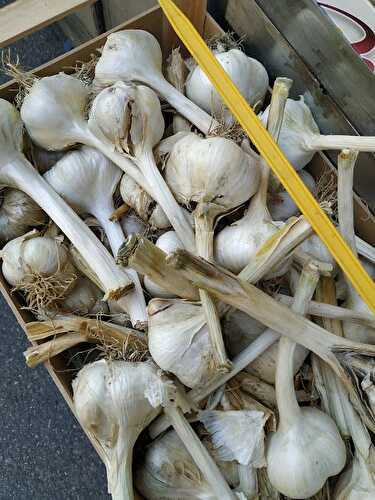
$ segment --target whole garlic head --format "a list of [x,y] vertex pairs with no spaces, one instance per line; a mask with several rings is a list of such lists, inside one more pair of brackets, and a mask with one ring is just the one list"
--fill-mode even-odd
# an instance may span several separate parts
[[[302,96],[298,100],[288,99],[285,108],[283,121],[278,141],[280,147],[287,158],[297,171],[305,167],[313,158],[315,151],[311,151],[304,147],[304,138],[320,133],[319,129],[308,106],[306,105]],[[269,105],[263,113],[259,117],[265,126],[267,124],[269,109]]]
[[[263,65],[255,59],[248,57],[245,53],[238,49],[231,49],[226,52],[216,52],[215,56],[217,60],[232,80],[251,107],[262,103],[268,88],[269,81],[267,73]],[[191,72],[186,81],[186,96],[207,112],[219,118],[223,115],[225,123],[230,124],[235,121],[233,116],[228,109],[224,107],[222,99],[203,70],[197,65]]]
[[203,308],[199,305],[179,300],[154,299],[148,304],[149,324],[148,336],[150,353],[157,365],[164,370],[172,373],[185,385],[192,388],[209,380],[212,375],[212,350]]

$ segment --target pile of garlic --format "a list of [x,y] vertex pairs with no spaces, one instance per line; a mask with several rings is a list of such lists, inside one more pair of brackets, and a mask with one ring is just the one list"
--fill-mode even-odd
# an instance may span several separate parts
[[[343,276],[328,251],[244,135],[201,68],[185,62],[177,49],[171,52],[165,78],[162,71],[163,56],[156,38],[143,30],[127,30],[110,34],[102,50],[91,85],[74,75],[62,73],[29,81],[20,110],[5,100],[0,100],[1,203],[0,208],[0,239],[3,277],[36,319],[26,329],[33,346],[24,353],[30,368],[65,352],[76,370],[72,385],[76,415],[87,433],[95,440],[107,470],[109,492],[114,500],[151,499],[355,499],[375,498],[375,455],[370,432],[375,432],[374,392],[375,318]],[[284,77],[275,79],[269,106],[263,109],[270,79],[262,64],[238,49],[216,41],[214,54],[314,195],[319,187],[306,168],[317,150],[332,149],[341,151],[338,157],[338,217],[340,230],[355,252],[357,240],[353,228],[353,171],[358,151],[374,151],[375,138],[322,136],[304,99],[289,99],[292,81]],[[362,244],[367,271],[374,276],[375,250]]]

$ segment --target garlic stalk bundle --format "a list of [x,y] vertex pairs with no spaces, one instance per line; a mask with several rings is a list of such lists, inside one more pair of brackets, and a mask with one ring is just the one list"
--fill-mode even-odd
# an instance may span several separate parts
[[[167,182],[179,202],[189,207],[194,203],[195,207],[193,214],[195,223],[196,246],[198,254],[208,260],[213,260],[213,244],[214,222],[218,216],[227,212],[243,203],[256,192],[259,182],[259,173],[256,163],[247,155],[232,141],[219,137],[203,139],[194,134],[190,133],[177,142],[172,149],[165,168]],[[215,362],[219,365],[226,366],[227,360],[221,333],[220,322],[213,302],[205,291],[200,291],[201,301],[206,314],[207,323],[213,348]]]
[[132,177],[124,173],[121,179],[120,186],[120,191],[123,201],[137,213],[142,220],[150,224],[151,228],[164,229],[170,228],[171,224],[161,207],[155,202],[151,196],[136,183]]
[[[299,100],[288,99],[286,104],[284,117],[279,139],[279,144],[285,155],[297,171],[303,168],[310,162],[317,151],[328,150],[340,150],[345,148],[352,149],[356,151],[375,151],[375,137],[328,135],[321,135],[318,127],[309,108],[301,95]],[[260,114],[260,118],[265,126],[267,121],[269,110],[269,106],[264,112]]]
[[[3,161],[0,171],[0,184],[16,188],[26,193],[39,205],[64,233],[79,251],[89,265],[98,275],[105,288],[106,297],[119,298],[127,293],[133,286],[128,277],[124,273],[119,274],[118,269],[109,253],[100,243],[95,236],[75,213],[57,194],[37,172],[21,153],[22,147],[22,124],[19,114],[11,104],[1,98],[0,103],[0,150],[3,156]],[[48,114],[41,114],[45,117],[55,115],[51,109]]]
[[173,197],[156,164],[152,149],[162,138],[164,131],[164,121],[159,100],[154,91],[147,87],[140,85],[136,86],[118,82],[114,85],[104,90],[97,95],[92,105],[89,122],[92,130],[98,130],[121,151],[123,151],[131,157],[139,172],[140,176],[144,178],[148,187],[148,191],[164,211],[185,247],[194,252],[194,233],[181,208]]
[[157,375],[157,369],[151,363],[133,363],[121,361],[113,361],[99,360],[82,368],[73,382],[74,405],[77,416],[84,429],[95,437],[102,447],[105,455],[108,481],[108,490],[114,500],[133,500],[134,496],[132,482],[132,457],[134,445],[140,433],[159,412],[161,408],[154,408],[144,393]]
[[26,233],[32,228],[36,226],[40,226],[46,223],[47,219],[46,215],[36,203],[26,194],[16,189],[5,189],[0,195],[1,199],[0,214],[0,240],[5,243]]
[[186,387],[195,387],[208,382],[214,373],[212,361],[213,354],[203,309],[200,305],[179,300],[154,299],[148,304],[149,323],[148,336],[150,353],[157,365],[164,370],[174,374]]
[[[335,423],[329,416],[319,410],[309,407],[299,407],[294,389],[293,360],[294,351],[297,344],[283,336],[279,342],[279,350],[276,374],[276,394],[279,413],[279,425],[276,433],[272,433],[268,440],[267,451],[268,476],[272,485],[285,496],[298,499],[311,497],[321,489],[328,478],[339,473],[345,465],[346,459],[346,449]],[[312,296],[318,280],[318,274],[314,265],[310,264],[303,269],[301,276],[301,281]],[[306,302],[296,303],[291,307],[297,312],[303,312],[306,308]]]
[[[247,212],[242,219],[229,226],[225,227],[217,236],[215,242],[215,257],[218,263],[235,273],[239,273],[249,262],[256,255],[257,251],[268,238],[275,234],[283,223],[272,221],[267,206],[267,191],[270,172],[269,168],[264,160],[260,160],[261,179],[258,192],[250,202]],[[270,118],[268,128],[272,136],[277,140],[280,128],[286,101],[292,81],[285,78],[278,78],[275,83],[272,95]],[[277,269],[272,273],[272,277],[280,276],[286,272],[286,267],[282,265],[281,269]]]
[[[353,186],[353,181],[354,169],[358,153],[348,150],[343,150],[338,157],[338,211],[340,232],[351,248],[355,255],[357,255],[356,242],[354,228]],[[344,336],[352,340],[374,344],[375,342],[375,329],[359,325],[349,321],[344,321],[343,326]],[[346,282],[348,291],[345,307],[364,313],[372,313],[369,308],[359,295],[349,280],[344,276]],[[373,279],[374,268],[369,264],[365,267]]]
[[205,134],[215,125],[215,121],[209,115],[183,95],[166,80],[162,73],[162,53],[159,43],[152,34],[142,30],[126,30],[113,33],[108,36],[95,69],[95,76],[94,85],[100,88],[112,85],[118,81],[131,82],[140,82],[150,87],[165,99],[183,116]]
[[[185,83],[187,75],[188,70],[182,57],[179,48],[173,49],[168,60],[167,72],[167,76],[169,81],[181,94],[185,94]],[[182,131],[191,131],[191,125],[188,120],[187,120],[179,114],[175,113],[173,116],[173,132],[176,133]]]
[[[293,200],[289,194],[286,190],[282,190],[275,193],[272,193],[268,200],[268,207],[272,220],[277,221],[284,221],[295,215],[297,215],[300,211],[298,207]],[[299,173],[301,179],[305,184],[308,189],[315,195],[316,182],[310,173],[302,169]]]
[[[239,90],[250,106],[255,107],[261,106],[268,89],[269,81],[267,72],[263,65],[257,60],[247,56],[245,53],[238,49],[231,49],[225,52],[214,51],[215,57],[220,64]],[[203,109],[217,118],[222,116],[226,124],[231,125],[235,120],[232,114],[224,105],[221,97],[203,70],[197,65],[191,72],[188,77],[186,83],[186,94],[189,99],[194,102]]]
[[[110,221],[110,217],[114,210],[113,195],[121,177],[121,170],[112,163],[100,152],[92,148],[85,146],[80,149],[68,153],[43,175],[46,180],[61,197],[75,210],[82,214],[90,214],[94,216],[104,230],[109,242],[113,255],[116,256],[119,248],[124,243],[125,239],[120,223]],[[125,268],[125,272],[133,281],[135,288],[123,301],[129,314],[132,324],[141,326],[147,323],[146,306],[141,284],[136,272],[129,268]]]
[[[177,235],[174,231],[167,231],[159,237],[155,244],[159,248],[168,254],[174,251],[179,248],[183,248],[182,242],[179,239]],[[144,278],[144,287],[152,297],[167,298],[171,298],[176,296],[171,294],[167,291],[154,282],[146,275]]]

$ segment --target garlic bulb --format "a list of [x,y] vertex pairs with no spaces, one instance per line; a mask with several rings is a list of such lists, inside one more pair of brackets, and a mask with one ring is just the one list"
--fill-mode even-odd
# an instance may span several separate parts
[[[177,235],[174,231],[167,231],[159,237],[156,242],[156,246],[162,250],[167,254],[172,252],[179,248],[183,248],[182,242],[179,239]],[[166,298],[170,298],[175,296],[170,294],[170,293],[159,286],[146,276],[144,278],[144,285],[149,294],[153,297]]]
[[6,242],[23,235],[31,228],[36,226],[40,226],[46,223],[47,219],[46,215],[34,201],[26,194],[16,189],[6,189],[1,194],[2,199],[0,209],[0,240]]
[[165,229],[171,226],[171,225],[168,219],[160,205],[154,202],[153,198],[145,191],[128,175],[124,173],[121,179],[120,186],[120,191],[123,201],[137,213],[142,220],[149,223],[152,228]]
[[[113,195],[121,176],[121,170],[112,163],[101,153],[95,149],[84,146],[79,150],[75,150],[67,154],[43,175],[46,180],[63,199],[78,212],[91,214],[96,217],[107,236],[112,252],[116,256],[119,248],[124,243],[125,239],[120,223],[110,221],[110,217],[114,210]],[[146,306],[141,285],[137,273],[128,267],[124,271],[130,276],[136,288],[125,298],[126,308],[130,316],[133,325],[145,325],[147,321]]]
[[302,243],[298,246],[297,252],[303,252],[307,254],[311,257],[323,262],[329,263],[333,265],[335,264],[335,261],[325,244],[321,240],[316,234],[314,234],[308,238]]
[[[84,223],[75,213],[57,194],[37,172],[21,153],[22,147],[22,136],[23,126],[19,115],[15,108],[8,102],[0,99],[0,149],[3,155],[3,162],[0,169],[0,184],[5,185],[19,189],[29,195],[44,210],[75,246],[92,269],[97,273],[106,293],[107,297],[118,298],[127,293],[132,287],[130,280],[125,274],[119,274],[113,259],[110,255]],[[48,128],[46,117],[55,117],[58,122],[58,117],[51,110],[39,116],[38,124],[44,124]],[[40,134],[40,129],[36,125],[36,133]],[[29,110],[34,120],[36,116]],[[71,130],[73,125],[69,124]]]
[[360,453],[356,453],[353,458],[352,462],[349,466],[340,476],[335,487],[334,496],[335,500],[372,500],[375,495],[374,449],[371,446],[370,457],[368,461],[364,460]]
[[143,234],[146,232],[147,228],[146,224],[137,216],[133,213],[129,213],[121,218],[120,223],[125,235],[128,236],[134,234]]
[[28,279],[32,280],[32,275],[39,275],[50,276],[61,273],[74,272],[74,268],[69,259],[69,255],[67,250],[60,238],[54,238],[39,236],[37,231],[32,231],[13,240],[7,243],[1,252],[2,264],[2,272],[6,280],[10,285],[15,286]]
[[179,300],[154,299],[148,304],[149,324],[148,336],[150,352],[154,360],[160,368],[175,375],[186,387],[194,387],[208,381],[213,376],[212,355],[212,350],[203,310],[200,305]]
[[147,447],[144,459],[137,470],[136,477],[136,487],[145,498],[149,500],[171,499],[180,500],[195,499],[214,500],[217,498],[213,493],[208,483],[190,456],[183,443],[174,431],[170,431]]
[[65,151],[49,151],[44,149],[33,143],[31,146],[31,154],[30,154],[33,165],[37,168],[38,172],[42,174],[48,170],[58,161],[65,155]]
[[157,369],[150,363],[135,363],[120,361],[113,361],[99,360],[82,368],[73,382],[74,405],[77,416],[82,426],[88,433],[93,435],[103,448],[106,461],[109,492],[115,500],[133,500],[134,496],[132,482],[132,457],[134,445],[140,433],[158,413],[160,409],[152,406],[145,394],[146,390],[157,376]]
[[[297,171],[303,168],[311,161],[316,151],[327,150],[340,150],[346,148],[358,151],[375,151],[375,142],[374,137],[349,136],[321,135],[318,127],[309,108],[304,101],[303,95],[299,100],[288,99],[285,110],[284,117],[279,140],[280,147],[290,162]],[[264,125],[266,124],[268,116],[269,108],[259,115]]]
[[226,344],[228,347],[228,351],[232,357],[237,355],[245,349],[262,333],[266,330],[266,327],[262,324],[241,311],[237,309],[229,311],[225,316],[223,323],[223,332],[225,336]]
[[159,100],[154,91],[147,87],[139,85],[138,86],[117,82],[116,84],[100,92],[96,97],[92,105],[89,122],[91,129],[97,134],[101,133],[120,150],[131,156],[138,169],[140,175],[146,182],[148,192],[161,206],[184,245],[189,250],[194,251],[194,234],[190,225],[166,184],[156,164],[152,149],[162,138],[164,131],[164,121]]
[[[217,216],[237,207],[255,193],[259,184],[259,173],[256,163],[232,141],[219,137],[203,139],[191,133],[186,135],[175,144],[167,161],[165,169],[167,182],[179,202],[187,206],[196,205],[194,212],[196,243],[198,255],[208,260],[213,260],[213,242],[214,222]],[[221,333],[220,324],[214,304],[206,292],[200,290],[200,296],[205,313],[212,343],[214,347],[214,358],[216,363],[223,366],[228,365]]]
[[73,288],[67,295],[65,299],[59,307],[59,311],[65,314],[74,314],[82,316],[90,315],[95,315],[99,313],[106,314],[108,311],[106,304],[103,300],[103,294],[100,289],[96,286],[88,279],[80,276],[75,283]]
[[[261,178],[258,192],[250,202],[248,209],[242,219],[229,226],[225,227],[217,236],[215,242],[215,256],[218,263],[236,273],[240,272],[255,256],[258,250],[272,235],[276,233],[283,223],[272,221],[267,206],[267,193],[270,170],[265,161],[261,159],[259,163]],[[271,105],[272,107],[267,125],[270,134],[277,140],[278,138],[283,116],[285,104],[292,81],[286,78],[278,78],[275,82],[272,94]],[[272,271],[268,277],[274,277],[284,274],[289,264],[287,261],[281,268]]]
[[[279,347],[276,374],[276,395],[279,413],[279,423],[277,431],[271,434],[268,440],[266,457],[268,466],[267,471],[271,483],[279,492],[288,497],[298,499],[311,497],[321,489],[328,478],[339,473],[345,465],[346,459],[346,449],[335,423],[330,417],[316,408],[307,407],[299,408],[294,387],[293,362],[294,351],[297,344],[286,337],[282,337],[279,342]],[[318,274],[314,265],[308,264],[303,269],[300,282],[302,286],[311,291],[311,297],[318,280]],[[302,312],[305,308],[305,304],[296,302],[292,307],[297,312]]]
[[[255,59],[248,57],[245,53],[238,49],[231,49],[226,52],[213,51],[217,60],[234,83],[242,95],[251,106],[257,106],[261,105],[267,92],[269,81],[267,73],[263,65]],[[191,72],[188,77],[186,83],[186,96],[203,109],[217,118],[222,116],[226,124],[230,124],[234,122],[234,118],[228,109],[224,107],[222,99],[203,70],[197,65]]]
[[95,77],[94,84],[100,88],[111,85],[119,81],[130,82],[140,82],[152,88],[164,98],[183,116],[205,134],[209,131],[213,123],[212,118],[177,90],[170,83],[166,81],[162,74],[162,53],[159,43],[152,34],[142,30],[126,30],[113,33],[108,36],[95,70]]
[[[268,208],[272,219],[276,221],[284,221],[300,212],[299,209],[289,194],[285,189],[276,193],[273,193],[268,200]],[[315,191],[316,183],[313,177],[307,171],[303,170],[299,172],[299,174],[301,179],[305,184],[308,189],[315,195]]]

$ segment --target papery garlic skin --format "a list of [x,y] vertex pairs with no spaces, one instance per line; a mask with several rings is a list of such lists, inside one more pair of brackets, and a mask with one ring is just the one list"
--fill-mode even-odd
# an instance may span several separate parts
[[134,496],[132,484],[132,456],[134,444],[140,433],[159,412],[159,408],[154,408],[144,394],[157,376],[156,367],[150,363],[137,363],[121,361],[113,361],[99,360],[82,368],[73,382],[74,405],[77,416],[81,424],[87,432],[93,434],[105,451],[109,491],[114,500],[133,500]]
[[247,200],[256,192],[259,185],[260,175],[256,162],[242,151],[233,141],[220,137],[214,137],[203,139],[192,133],[186,135],[175,144],[166,165],[166,181],[179,202],[186,205],[192,202],[213,203],[224,212],[239,205]]
[[[261,105],[268,89],[269,81],[267,72],[262,64],[255,59],[248,57],[245,53],[238,49],[231,49],[226,52],[214,52],[215,57],[239,90],[242,95],[251,106]],[[214,115],[219,120],[222,116],[226,124],[232,124],[235,120],[232,114],[224,105],[221,97],[203,70],[197,65],[191,72],[188,77],[186,83],[186,96],[207,112]]]
[[299,245],[298,250],[305,252],[311,256],[323,262],[329,263],[333,265],[336,263],[333,257],[326,246],[316,234],[314,234],[310,237],[303,241],[304,242]]
[[67,266],[70,272],[74,268],[69,262],[69,256],[68,251],[59,239],[39,236],[36,231],[32,231],[7,243],[1,252],[2,264],[2,271],[6,280],[10,285],[15,286],[21,283],[28,275],[39,274],[46,276],[50,276],[59,272],[66,271]]
[[209,380],[213,373],[212,358],[212,349],[207,328],[204,311],[200,305],[178,300],[154,299],[148,304],[149,322],[148,338],[150,352],[157,365],[164,370],[173,374],[185,385],[192,388]]
[[[304,146],[304,140],[315,134],[319,134],[320,132],[309,108],[305,103],[302,95],[299,100],[288,99],[286,103],[283,121],[278,141],[280,147],[287,158],[297,171],[305,167],[313,158],[315,151],[310,150]],[[264,125],[266,125],[269,111],[269,106],[264,112],[260,114],[260,118]]]
[[[89,88],[84,86],[80,80],[64,73],[59,74],[35,80],[21,107],[21,117],[32,139],[40,146],[47,150],[62,150],[77,143],[77,137],[86,128],[83,119],[84,112],[89,94]],[[39,114],[41,109],[48,110],[48,116]],[[64,102],[70,105],[64,106]],[[46,118],[48,123],[46,127]]]
[[86,278],[82,277],[79,277],[74,285],[74,288],[70,291],[65,299],[59,307],[59,311],[66,314],[74,314],[82,316],[85,316],[89,314],[94,315],[101,313],[105,315],[108,311],[107,305],[103,300],[103,294],[100,289]]
[[45,224],[47,220],[47,216],[31,198],[23,192],[16,189],[6,189],[2,194],[2,199],[0,209],[0,241],[7,242],[24,234],[33,227]]
[[136,486],[142,495],[149,500],[171,499],[180,500],[196,499],[209,500],[214,500],[217,498],[213,493],[209,485],[189,454],[183,443],[174,431],[170,431],[157,440],[152,442],[146,449],[146,453],[143,462],[137,470],[136,477]]
[[[272,485],[285,496],[295,499],[307,499],[317,493],[323,486],[327,478],[338,474],[344,466],[346,461],[346,449],[341,437],[333,420],[322,412],[313,408],[303,407],[301,411],[301,419],[294,423],[292,428],[279,429],[277,433],[271,434],[267,448],[267,472]],[[298,465],[298,472],[293,473]]]
[[[251,218],[250,213],[245,215],[242,219],[223,229],[217,236],[215,240],[215,259],[218,264],[238,274],[248,264],[251,259],[255,257],[256,253],[263,243],[267,240],[279,230],[282,224],[274,221],[262,219],[254,220]],[[288,267],[283,265],[277,270],[269,276],[269,278],[281,276],[285,273]],[[251,233],[248,231],[251,225]]]
[[[283,190],[271,195],[268,200],[268,208],[272,219],[276,221],[284,221],[291,217],[300,213],[300,210],[286,190]],[[314,179],[310,173],[305,170],[301,170],[299,173],[301,179],[309,190],[315,195],[315,191],[316,183]]]
[[[174,231],[167,231],[159,237],[156,242],[156,246],[162,250],[167,254],[171,253],[178,249],[182,249],[183,245]],[[171,294],[159,286],[146,276],[144,278],[144,285],[149,294],[153,297],[166,298],[171,298],[176,296]]]
[[356,452],[351,463],[347,468],[340,476],[336,484],[334,492],[334,500],[373,500],[375,497],[375,490],[374,451],[373,446],[370,449],[369,459],[365,460],[360,453]]

